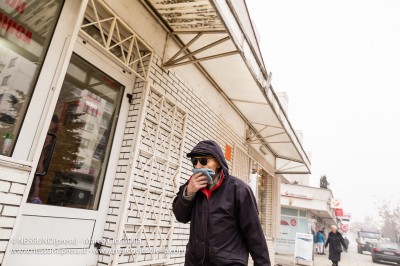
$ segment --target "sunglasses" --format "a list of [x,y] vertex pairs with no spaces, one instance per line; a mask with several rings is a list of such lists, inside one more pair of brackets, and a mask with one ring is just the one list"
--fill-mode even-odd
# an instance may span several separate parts
[[209,159],[213,158],[211,157],[193,157],[192,159],[191,157],[191,161],[194,167],[195,166],[199,163],[198,162],[200,162],[200,164],[204,166],[207,165]]

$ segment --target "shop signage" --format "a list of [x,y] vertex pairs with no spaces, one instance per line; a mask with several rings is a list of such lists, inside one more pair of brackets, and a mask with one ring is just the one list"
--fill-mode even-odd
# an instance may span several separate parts
[[340,199],[336,199],[332,198],[331,201],[331,208],[335,209],[340,208],[342,208],[342,203]]
[[[15,37],[29,45],[32,38],[32,32],[27,29],[12,18],[7,15],[0,12],[0,29],[4,30],[7,34],[15,35]],[[20,14],[24,12],[27,5],[26,3],[21,0],[6,0],[5,3],[6,4]]]
[[32,32],[28,30],[22,25],[18,23],[11,18],[1,12],[0,13],[0,28],[1,28],[7,32],[7,33],[15,35],[16,38],[20,40],[26,43],[26,44],[30,44],[30,42],[32,38]]
[[335,212],[336,216],[338,217],[342,217],[343,215],[343,209],[337,208],[336,207]]
[[309,194],[304,193],[300,193],[294,192],[285,191],[281,193],[282,196],[295,198],[299,198],[303,199],[312,200],[313,198],[313,196]]
[[16,9],[14,10],[21,14],[23,13],[27,5],[24,1],[20,0],[5,0],[5,4],[6,4],[11,8]]
[[344,213],[343,215],[343,219],[351,220],[351,213]]

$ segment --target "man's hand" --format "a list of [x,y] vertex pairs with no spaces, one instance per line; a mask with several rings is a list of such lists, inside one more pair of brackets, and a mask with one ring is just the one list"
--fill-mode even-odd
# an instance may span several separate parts
[[192,177],[189,182],[186,189],[187,196],[191,195],[195,193],[199,190],[207,186],[208,182],[208,177],[201,174],[204,174],[200,172]]

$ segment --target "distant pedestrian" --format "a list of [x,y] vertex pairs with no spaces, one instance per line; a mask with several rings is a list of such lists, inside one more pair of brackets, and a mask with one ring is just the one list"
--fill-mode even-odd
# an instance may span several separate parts
[[326,253],[323,252],[323,251],[325,240],[324,236],[322,231],[318,231],[316,236],[317,246],[317,254],[321,255]]
[[311,228],[311,232],[313,236],[313,242],[314,252],[318,252],[317,247],[317,236],[316,232],[312,229]]
[[347,249],[347,247],[343,237],[337,230],[337,227],[334,225],[331,226],[331,231],[328,236],[325,246],[326,248],[329,244],[329,258],[332,262],[332,266],[338,266],[338,262],[339,262],[341,258],[341,254],[343,251],[343,247]]
[[[325,231],[325,227],[323,227],[321,231],[323,235],[325,242],[327,238],[327,236]],[[324,256],[325,254],[325,247],[323,247],[323,252],[322,252]]]

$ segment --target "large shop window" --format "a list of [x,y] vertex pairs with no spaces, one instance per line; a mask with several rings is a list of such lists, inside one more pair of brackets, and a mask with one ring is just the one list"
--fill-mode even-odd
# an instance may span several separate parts
[[7,156],[11,156],[17,138],[41,68],[47,50],[64,0],[1,0],[0,3],[0,116],[0,154]]
[[61,90],[48,132],[27,202],[32,203],[96,210],[99,203],[115,129],[123,92],[124,86],[78,56],[73,53]]

